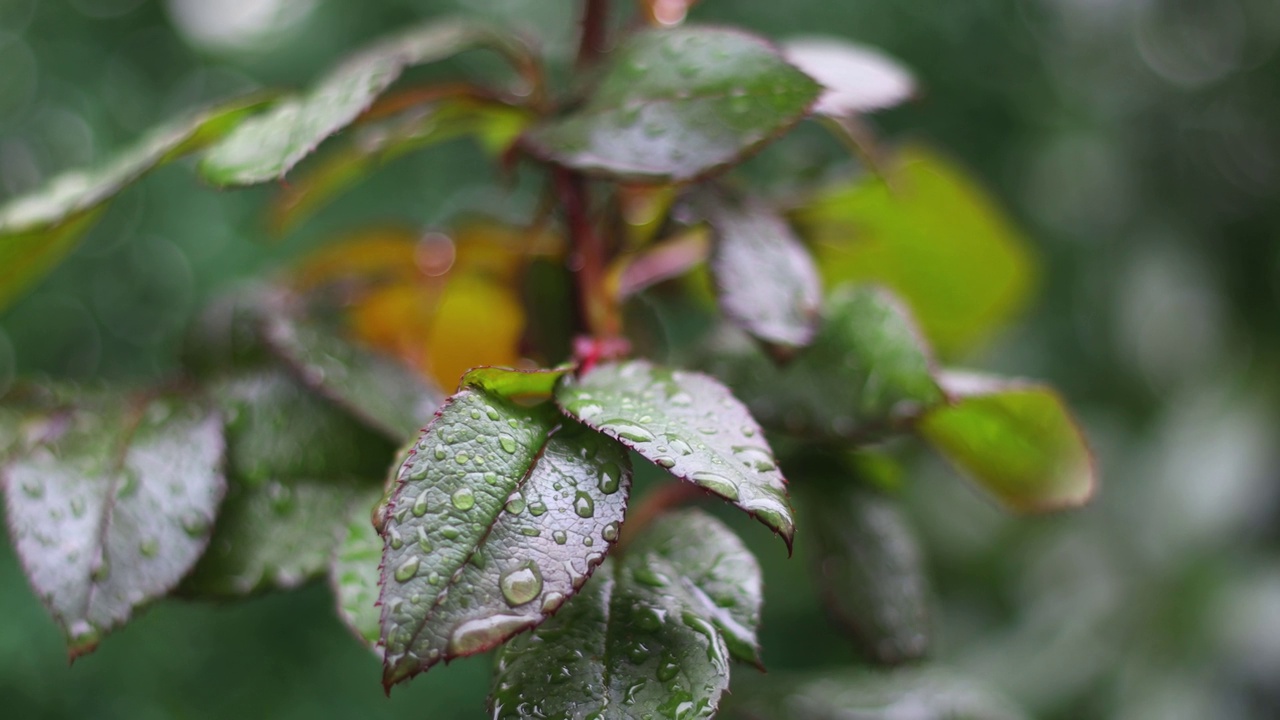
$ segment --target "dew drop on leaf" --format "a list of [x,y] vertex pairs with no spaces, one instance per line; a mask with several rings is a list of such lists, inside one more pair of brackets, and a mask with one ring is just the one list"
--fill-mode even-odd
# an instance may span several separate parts
[[574,511],[579,517],[586,518],[591,518],[594,514],[594,500],[586,492],[578,491],[575,497],[574,504]]
[[394,576],[397,581],[403,583],[408,581],[414,577],[419,567],[419,560],[416,555],[408,558],[395,569]]
[[455,508],[464,511],[469,510],[475,506],[475,496],[471,489],[466,487],[462,487],[455,491],[451,497],[451,501]]
[[505,601],[512,607],[516,607],[529,603],[538,597],[542,590],[543,580],[536,564],[530,563],[502,575],[499,581],[499,585]]

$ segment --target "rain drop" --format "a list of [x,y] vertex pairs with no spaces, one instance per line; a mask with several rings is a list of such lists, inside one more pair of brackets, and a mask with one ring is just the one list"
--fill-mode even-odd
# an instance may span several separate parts
[[502,575],[499,580],[499,586],[506,603],[512,607],[516,607],[529,603],[538,597],[542,590],[543,580],[536,564],[530,563]]
[[451,499],[453,506],[459,510],[465,511],[469,510],[475,506],[475,497],[473,492],[468,487],[461,487],[452,494]]
[[603,539],[608,542],[613,542],[617,540],[618,536],[619,525],[616,521],[608,524],[603,528],[601,534]]
[[566,544],[567,540],[567,536],[566,532],[561,530],[553,531],[553,539],[558,545],[562,545]]
[[739,498],[738,488],[730,479],[720,474],[704,471],[692,473],[691,479],[699,485],[733,502]]
[[394,572],[394,578],[399,582],[403,583],[408,581],[414,577],[419,567],[419,560],[417,556],[411,556],[399,565]]
[[574,504],[574,511],[579,517],[586,518],[591,518],[594,514],[594,502],[592,498],[584,492],[580,491],[576,493]]
[[512,436],[505,434],[499,435],[499,443],[504,451],[510,454],[514,454],[517,449],[517,444],[515,440]]
[[607,495],[615,493],[619,489],[621,480],[622,472],[620,467],[615,463],[609,462],[602,468],[598,486],[601,492]]
[[428,491],[424,489],[417,497],[411,507],[412,514],[416,517],[421,517],[425,515],[428,509]]

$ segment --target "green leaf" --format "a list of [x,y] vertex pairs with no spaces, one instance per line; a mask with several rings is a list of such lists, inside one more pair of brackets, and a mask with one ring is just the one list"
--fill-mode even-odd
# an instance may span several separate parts
[[897,422],[943,400],[932,373],[931,360],[908,312],[893,295],[872,285],[838,288],[827,300],[821,328],[810,346],[797,353],[786,366],[779,368],[743,338],[724,333],[718,339],[709,368],[744,398],[753,415],[766,425],[808,438],[861,439],[886,432]]
[[351,124],[362,113],[410,67],[438,61],[473,47],[488,46],[508,55],[522,65],[531,62],[527,49],[512,37],[489,26],[461,19],[433,21],[378,42],[343,62],[327,74],[306,95],[283,102],[269,113],[244,124],[222,142],[211,149],[202,162],[200,169],[205,178],[217,185],[250,185],[280,179],[324,140]]
[[556,383],[573,368],[567,365],[559,368],[524,371],[498,367],[481,367],[472,369],[465,374],[461,381],[460,387],[475,387],[508,399],[525,398],[545,399],[551,397]]
[[887,183],[873,176],[825,191],[792,215],[801,233],[812,242],[825,280],[831,285],[848,281],[872,281],[884,284],[903,297],[921,323],[926,336],[944,357],[953,357],[981,343],[1021,311],[1034,284],[1035,268],[1026,243],[996,201],[954,164],[922,148],[910,148],[901,153],[887,170]]
[[790,548],[794,532],[794,523],[783,477],[761,429],[744,406],[721,383],[703,374],[656,367],[645,360],[603,364],[558,387],[556,399],[566,413],[624,444],[677,477],[693,483],[735,504],[781,535]]
[[295,308],[280,305],[271,308],[265,320],[264,335],[269,348],[293,369],[305,384],[344,408],[393,441],[400,442],[413,437],[441,403],[442,395],[428,381],[398,360],[364,348],[348,340],[324,322],[306,317]]
[[364,642],[381,658],[383,650],[377,645],[381,634],[380,611],[377,606],[383,541],[370,519],[370,512],[381,496],[381,491],[363,494],[352,503],[346,524],[329,566],[329,580],[337,600],[338,615],[358,638]]
[[745,330],[765,342],[787,349],[803,347],[811,341],[816,329],[821,302],[821,285],[816,267],[806,248],[798,241],[784,219],[759,202],[735,203],[707,196],[699,205],[715,235],[716,243],[710,267],[717,286],[720,305],[727,316]]
[[379,490],[379,482],[392,458],[393,446],[327,401],[315,396],[281,370],[263,370],[215,386],[214,393],[225,405],[229,487],[210,547],[181,587],[184,595],[227,597],[249,594],[270,588],[292,588],[326,570],[352,501]]
[[729,678],[728,654],[735,646],[754,658],[761,591],[760,571],[753,556],[721,522],[692,509],[663,516],[638,539],[621,561],[607,561],[580,593],[562,611],[531,634],[516,638],[502,649],[490,701],[492,718],[630,718],[634,717],[709,718],[715,714]]
[[283,233],[300,223],[352,186],[395,159],[424,148],[460,137],[473,136],[492,154],[497,155],[510,145],[529,123],[532,116],[526,110],[490,102],[486,103],[463,98],[449,98],[404,114],[394,120],[361,129],[348,145],[292,178],[272,210],[272,225],[276,232]]
[[2,469],[6,499],[7,519],[13,542],[32,587],[64,631],[72,658],[93,650],[104,634],[127,621],[137,607],[166,594],[190,569],[208,543],[215,514],[226,488],[221,466],[224,447],[219,416],[185,398],[161,395],[139,403],[119,396],[98,395],[77,406],[50,414],[41,428],[32,428],[33,445]]
[[265,365],[273,361],[262,338],[267,292],[264,288],[252,285],[239,287],[216,297],[202,309],[186,330],[181,351],[181,357],[184,368],[198,377],[205,378]]
[[630,487],[631,469],[626,453],[619,445],[574,423],[562,420],[549,403],[529,409],[478,388],[466,388],[449,399],[406,460],[386,514],[382,585],[382,636],[386,649],[384,684],[388,687],[444,660],[483,652],[544,621],[578,590],[617,538]]
[[807,497],[808,518],[815,538],[814,560],[818,586],[830,614],[850,631],[863,653],[878,664],[891,665],[922,659],[928,652],[930,643],[929,588],[920,550],[915,535],[895,502],[882,493],[853,485],[847,477],[842,484],[828,483]]
[[881,671],[858,669],[838,670],[812,675],[755,682],[741,688],[734,687],[734,713],[756,720],[897,720],[905,718],[937,720],[1021,720],[1026,717],[1006,700],[973,680],[937,667],[927,667]]
[[566,167],[626,181],[687,182],[733,165],[801,119],[819,95],[818,84],[783,60],[775,48],[760,38],[737,31],[707,27],[685,26],[671,29],[650,29],[635,33],[613,52],[598,84],[582,106],[563,117],[535,129],[525,137],[531,152]]
[[98,168],[68,172],[56,177],[35,193],[12,199],[0,206],[0,309],[4,308],[63,259],[98,218],[102,209],[111,198],[155,168],[211,143],[263,104],[263,98],[238,100],[167,123],[151,131],[129,148]]
[[1051,388],[1030,382],[957,372],[944,372],[938,377],[951,401],[925,413],[918,421],[917,431],[955,465],[972,477],[978,484],[1012,509],[1031,512],[1052,510],[1082,505],[1091,498],[1097,481],[1093,458],[1083,435],[1060,396]]
[[889,108],[903,103],[916,93],[916,82],[911,73],[899,63],[878,50],[836,38],[813,37],[790,40],[783,44],[783,53],[787,60],[821,84],[825,89],[813,109],[814,113],[836,117],[847,117]]

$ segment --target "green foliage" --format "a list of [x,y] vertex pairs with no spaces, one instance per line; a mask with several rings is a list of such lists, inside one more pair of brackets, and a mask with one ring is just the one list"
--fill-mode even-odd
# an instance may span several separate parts
[[[813,199],[791,208],[746,188],[732,169],[806,117],[817,117],[858,145],[858,115],[906,100],[915,81],[891,60],[859,48],[805,40],[780,49],[739,30],[692,25],[628,31],[608,53],[603,2],[588,0],[578,70],[568,91],[548,87],[543,59],[506,31],[464,20],[435,21],[377,43],[338,65],[309,91],[247,118],[263,101],[245,99],[156,132],[100,172],[69,175],[0,209],[0,305],[62,257],[111,196],[163,161],[205,148],[199,172],[219,187],[281,180],[329,138],[351,128],[355,142],[315,161],[273,207],[273,224],[283,231],[382,165],[452,137],[474,135],[508,167],[524,164],[549,181],[545,204],[523,229],[427,236],[415,245],[374,239],[292,278],[216,301],[190,331],[181,378],[136,400],[109,393],[15,392],[0,409],[0,459],[9,525],[29,580],[67,636],[72,656],[88,651],[139,607],[170,593],[229,598],[295,586],[327,573],[340,616],[382,662],[386,688],[450,660],[499,649],[491,706],[494,717],[713,717],[729,685],[731,659],[760,666],[761,568],[729,527],[699,511],[673,508],[705,497],[726,501],[783,537],[789,552],[798,533],[813,533],[819,588],[873,665],[923,660],[928,650],[927,582],[911,529],[890,495],[862,487],[867,468],[847,458],[870,443],[918,433],[1014,510],[1045,510],[1086,501],[1096,481],[1086,443],[1058,396],[1039,386],[938,370],[933,347],[949,358],[995,330],[1019,307],[1029,286],[1029,262],[1017,234],[960,172],[912,149],[872,177],[811,192]],[[843,716],[851,707],[887,719],[905,707],[978,718],[1013,717],[962,682],[928,668],[884,674],[867,671],[799,681],[793,702],[750,709],[766,718]],[[422,361],[455,349],[437,325],[489,341],[498,322],[519,322],[516,298],[548,283],[547,260],[564,261],[579,305],[533,321],[508,357],[539,357],[551,368],[473,366],[446,400]],[[660,285],[706,263],[724,318],[680,348],[711,374],[680,369],[663,354],[623,301],[662,296],[681,317],[706,317],[710,302],[688,283]],[[465,82],[393,88],[407,69],[481,46],[499,50],[521,76],[507,91]],[[633,454],[676,479],[631,503]],[[803,486],[813,510],[796,520],[783,467]],[[563,327],[581,333],[566,353]]]

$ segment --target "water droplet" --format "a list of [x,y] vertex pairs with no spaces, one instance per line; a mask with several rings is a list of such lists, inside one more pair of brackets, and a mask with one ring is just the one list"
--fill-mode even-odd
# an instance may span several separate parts
[[601,492],[605,494],[613,494],[619,489],[622,475],[622,469],[615,463],[609,462],[604,465],[601,472],[598,486]]
[[624,704],[629,705],[634,705],[636,701],[636,696],[638,692],[644,688],[647,683],[644,681],[640,681],[627,687],[624,693]]
[[732,450],[739,459],[747,466],[761,472],[767,472],[776,469],[776,464],[770,451],[762,447],[751,445],[744,446],[733,446]]
[[646,429],[630,421],[623,419],[606,420],[600,425],[603,430],[620,438],[636,442],[650,442],[655,439],[654,435]]
[[682,455],[687,456],[693,453],[692,447],[685,441],[679,438],[668,438],[671,448]]
[[428,490],[424,489],[416,498],[411,508],[412,514],[416,517],[421,517],[425,515],[428,509]]
[[484,477],[487,484],[493,485],[498,482],[498,478],[496,474],[492,472],[485,472]]
[[593,538],[589,536],[584,536],[583,539],[582,544],[587,547],[593,546],[594,542]]
[[441,530],[441,535],[448,540],[455,540],[460,536],[460,532],[456,527],[448,526]]
[[594,514],[594,501],[588,494],[582,491],[578,491],[575,496],[574,505],[574,511],[579,517],[586,518],[591,518]]
[[516,607],[529,603],[538,597],[542,590],[543,580],[536,564],[531,562],[502,575],[499,580],[499,584],[502,594],[508,605]]
[[520,531],[521,534],[528,537],[536,537],[540,536],[541,532],[538,528],[526,526],[521,528]]
[[668,577],[657,572],[647,565],[643,565],[635,568],[632,574],[635,580],[640,583],[652,587],[665,587],[668,583]]
[[151,558],[155,557],[158,554],[159,546],[157,541],[153,539],[148,539],[141,542],[139,546],[139,551],[144,557]]
[[517,444],[515,440],[512,436],[505,434],[499,435],[499,443],[504,451],[510,454],[514,454],[517,449]]
[[642,605],[636,605],[633,617],[633,621],[636,627],[644,632],[651,633],[655,633],[661,628],[665,618],[665,612],[654,608]]
[[666,469],[670,469],[676,464],[673,458],[665,456],[661,456],[653,460],[656,464]]
[[[419,526],[417,529],[418,538],[417,543],[420,549],[424,552],[429,552],[432,550],[427,531],[425,527]],[[397,549],[393,544],[393,549]]]
[[615,521],[608,524],[603,528],[601,533],[602,537],[605,541],[612,542],[616,541],[618,537],[619,524]]
[[546,593],[541,604],[540,608],[543,613],[550,613],[555,611],[565,602],[566,598],[564,594],[555,591]]
[[400,550],[403,546],[403,539],[398,529],[399,528],[392,527],[387,532],[389,545],[394,550]]
[[496,409],[489,405],[485,405],[484,410],[488,417],[492,421],[498,421],[500,418],[500,416]]
[[720,474],[704,471],[692,473],[691,479],[699,485],[731,501],[737,500],[739,496],[738,488],[730,479]]
[[434,457],[438,460],[444,460],[447,456],[447,452],[445,448],[440,445],[436,445],[434,452]]
[[416,556],[411,556],[397,566],[394,572],[394,578],[399,582],[403,583],[408,581],[414,577],[419,567],[419,558]]
[[659,681],[666,682],[675,678],[679,672],[679,668],[674,657],[668,653],[664,653],[657,667],[657,677]]
[[86,505],[85,500],[81,497],[74,497],[71,501],[71,508],[73,516],[78,517],[76,518],[83,516],[86,509]]
[[540,619],[535,616],[520,616],[499,614],[467,621],[461,624],[451,633],[449,643],[449,653],[454,656],[470,655],[492,648],[507,638],[536,623]]
[[44,488],[42,484],[34,480],[25,480],[22,484],[22,489],[27,496],[33,499],[38,499],[44,495]]
[[631,662],[637,665],[643,664],[648,659],[649,655],[648,649],[641,643],[635,643],[627,649],[627,655]]
[[504,507],[509,513],[517,515],[523,512],[526,506],[525,500],[521,497],[517,495],[509,499]]
[[541,516],[547,512],[547,506],[540,500],[535,500],[528,505],[528,508],[531,514],[535,516]]
[[754,427],[747,425],[741,427],[741,432],[744,436],[749,438],[754,436],[756,431]]
[[714,427],[708,426],[698,427],[699,432],[705,435],[715,435],[718,433],[718,429]]
[[668,402],[672,405],[680,407],[686,407],[692,405],[693,399],[689,393],[681,391],[670,397]]
[[469,456],[464,453],[457,453],[454,458],[457,463],[461,465],[466,464],[469,460]]
[[455,508],[464,511],[469,510],[475,506],[475,497],[470,488],[462,487],[455,491],[451,497],[451,501]]
[[428,574],[427,580],[430,585],[438,585],[441,581],[442,578],[438,572],[434,571]]

